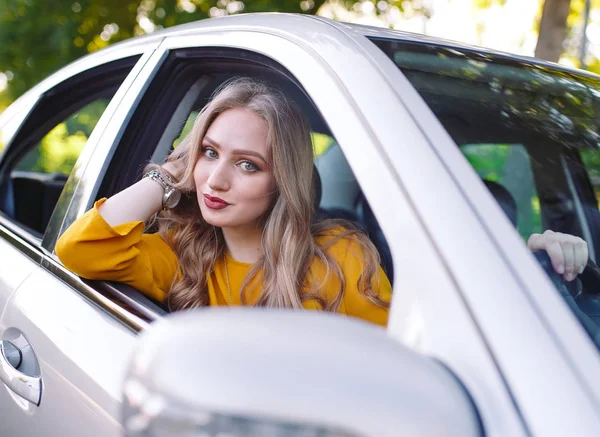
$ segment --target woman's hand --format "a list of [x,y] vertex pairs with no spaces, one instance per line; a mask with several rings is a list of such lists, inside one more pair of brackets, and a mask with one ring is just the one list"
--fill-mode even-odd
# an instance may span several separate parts
[[552,262],[555,271],[563,276],[566,281],[571,281],[575,279],[577,275],[582,273],[588,261],[588,250],[587,243],[582,239],[572,235],[547,230],[542,234],[532,234],[529,238],[527,245],[531,251],[545,250],[548,254]]
[[174,161],[167,161],[160,167],[170,175],[175,181],[179,182],[181,179],[185,171],[185,167],[179,159]]

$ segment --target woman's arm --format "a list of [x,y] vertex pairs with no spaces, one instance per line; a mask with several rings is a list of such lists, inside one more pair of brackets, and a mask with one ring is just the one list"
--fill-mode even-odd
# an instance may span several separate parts
[[144,234],[144,221],[134,221],[111,226],[104,220],[98,211],[106,200],[100,199],[95,206],[72,224],[59,239],[56,246],[56,254],[66,268],[85,279],[108,280],[126,283],[158,300],[162,300],[172,284],[177,268],[177,257],[168,244],[157,234]]
[[[164,190],[160,184],[150,178],[143,178],[143,179],[111,197],[97,209],[105,221],[111,226],[116,226],[120,224],[138,221],[146,222],[161,209]],[[161,172],[167,172],[177,180],[179,180],[180,170],[173,162],[167,162],[161,168]]]
[[67,268],[78,275],[88,279],[109,280],[127,283],[158,300],[162,300],[172,284],[177,268],[177,258],[170,246],[157,234],[144,234],[144,223],[160,210],[162,203],[163,189],[161,185],[149,178],[145,178],[110,198],[98,201],[91,210],[75,221],[58,240],[55,253]]
[[161,209],[162,205],[163,188],[160,184],[149,178],[145,178],[136,183],[106,200],[103,204],[99,206],[98,211],[106,222],[112,227],[125,223],[140,221],[146,222]]

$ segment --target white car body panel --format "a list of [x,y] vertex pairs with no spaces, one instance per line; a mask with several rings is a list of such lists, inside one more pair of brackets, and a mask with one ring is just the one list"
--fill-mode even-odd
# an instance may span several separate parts
[[40,362],[40,368],[43,380],[42,401],[38,407],[19,399],[5,386],[0,391],[0,401],[5,419],[2,425],[2,434],[28,437],[43,435],[70,436],[81,435],[103,437],[121,435],[120,414],[122,383],[137,337],[132,331],[90,304],[41,267],[37,268],[18,289],[0,322],[1,328],[16,327],[24,333],[33,347]]

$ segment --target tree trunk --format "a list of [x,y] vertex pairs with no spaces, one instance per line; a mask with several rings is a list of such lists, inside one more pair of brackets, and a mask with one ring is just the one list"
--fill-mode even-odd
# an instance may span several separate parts
[[540,23],[538,40],[535,51],[535,56],[548,61],[557,62],[563,50],[563,43],[566,37],[567,25],[567,17],[569,13],[571,0],[545,0]]

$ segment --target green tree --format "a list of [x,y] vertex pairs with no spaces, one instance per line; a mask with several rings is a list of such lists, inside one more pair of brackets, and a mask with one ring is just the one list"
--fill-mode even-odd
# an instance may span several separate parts
[[[326,0],[105,0],[48,1],[44,0],[0,0],[0,73],[7,73],[10,80],[8,88],[0,96],[0,109],[41,80],[64,65],[82,56],[122,40],[158,29],[210,17],[249,12],[273,11],[314,14]],[[347,0],[351,6],[357,0]]]

